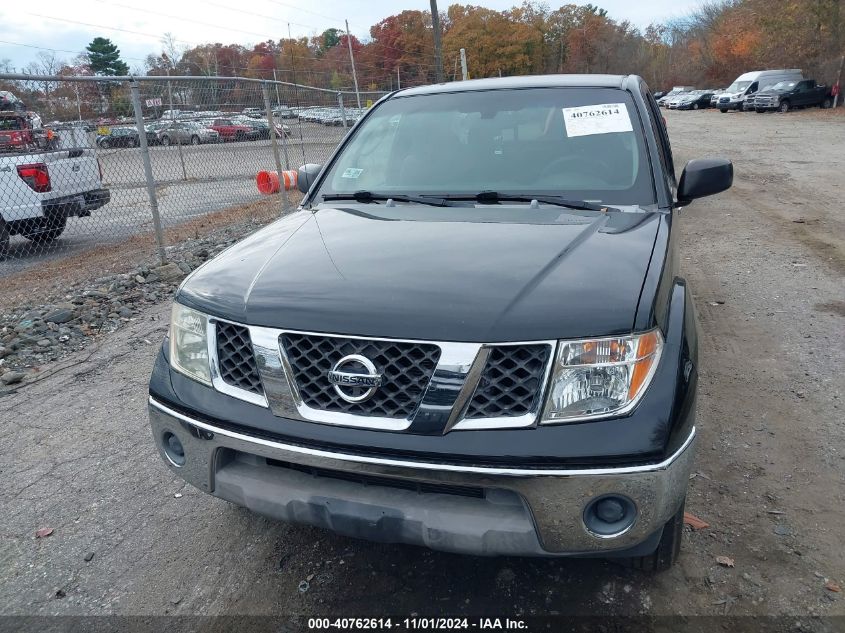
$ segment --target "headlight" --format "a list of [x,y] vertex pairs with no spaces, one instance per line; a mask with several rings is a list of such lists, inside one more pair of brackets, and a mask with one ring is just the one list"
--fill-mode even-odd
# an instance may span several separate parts
[[206,315],[174,302],[172,313],[170,331],[170,361],[173,369],[191,378],[207,385],[211,385],[210,369],[207,338],[208,322]]
[[659,361],[664,341],[658,329],[646,333],[629,336],[573,341],[560,341],[554,365],[551,385],[542,420],[543,423],[568,422],[587,418],[606,417],[612,414],[625,412],[634,406],[648,387]]

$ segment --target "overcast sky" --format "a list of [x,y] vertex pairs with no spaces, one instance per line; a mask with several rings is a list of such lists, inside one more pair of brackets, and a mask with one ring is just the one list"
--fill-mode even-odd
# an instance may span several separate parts
[[[58,49],[57,55],[69,59],[82,50],[96,36],[107,37],[117,44],[130,68],[141,68],[146,54],[161,51],[160,36],[170,31],[183,47],[209,42],[250,44],[269,39],[287,37],[288,23],[294,36],[313,35],[332,27],[343,28],[343,20],[348,18],[351,32],[362,39],[367,38],[369,26],[388,16],[406,9],[429,9],[429,0],[255,0],[236,2],[232,0],[116,0],[41,0],[34,4],[0,1],[0,61],[8,59],[19,71],[34,59],[40,48]],[[594,4],[606,9],[611,17],[617,20],[627,19],[639,27],[684,15],[702,4],[705,0],[593,0]],[[519,4],[522,0],[475,0],[469,3],[500,10]],[[444,12],[452,2],[439,0],[439,9]],[[547,1],[553,9],[565,3]]]

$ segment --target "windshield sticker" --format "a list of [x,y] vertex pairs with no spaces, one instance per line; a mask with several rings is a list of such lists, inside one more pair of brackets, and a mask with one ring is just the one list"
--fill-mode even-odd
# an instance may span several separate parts
[[566,108],[562,108],[567,136],[574,137],[610,133],[632,131],[632,125],[626,105],[622,103],[613,103]]
[[364,169],[358,168],[352,168],[350,167],[345,170],[340,177],[345,178],[356,179],[360,176]]

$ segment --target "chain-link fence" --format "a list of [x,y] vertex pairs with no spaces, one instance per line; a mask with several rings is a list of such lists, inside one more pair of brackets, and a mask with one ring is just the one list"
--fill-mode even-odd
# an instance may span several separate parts
[[155,253],[161,260],[167,258],[167,247],[216,227],[242,224],[244,234],[295,206],[300,195],[295,191],[263,196],[255,185],[258,171],[294,169],[305,163],[323,163],[352,124],[383,94],[337,92],[289,83],[230,77],[47,77],[35,75],[0,75],[0,86],[23,100],[8,96],[0,101],[0,288],[4,277],[66,261],[98,271],[97,251]]

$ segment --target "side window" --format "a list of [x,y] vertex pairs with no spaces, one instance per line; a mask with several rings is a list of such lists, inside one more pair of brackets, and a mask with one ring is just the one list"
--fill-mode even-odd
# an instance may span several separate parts
[[756,93],[758,91],[759,87],[758,82],[753,82],[749,88],[748,90],[748,94]]
[[653,132],[657,141],[659,157],[664,170],[668,174],[670,182],[673,187],[676,183],[674,167],[672,154],[667,132],[664,124],[662,115],[654,98],[649,92],[645,84],[642,84],[643,98],[647,105],[648,113]]

